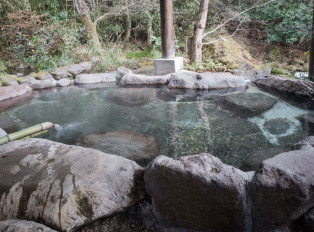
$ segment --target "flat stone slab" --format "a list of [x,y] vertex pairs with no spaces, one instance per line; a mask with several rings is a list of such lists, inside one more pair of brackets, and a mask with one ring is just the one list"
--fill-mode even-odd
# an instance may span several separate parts
[[54,230],[49,228],[46,226],[35,222],[22,220],[8,220],[6,221],[0,221],[0,231],[5,232],[58,232]]
[[0,101],[2,101],[16,97],[21,96],[32,91],[32,88],[28,86],[20,85],[22,86],[14,86],[0,87]]
[[109,73],[88,74],[80,74],[76,76],[75,84],[79,85],[86,84],[105,83],[116,82],[117,80],[117,72],[111,72]]
[[309,81],[297,80],[289,78],[279,77],[275,76],[257,77],[252,80],[252,81],[256,86],[264,90],[275,94],[289,101],[300,104],[298,106],[308,107],[312,110],[314,107],[314,82]]
[[101,134],[95,134],[87,135],[83,136],[80,140],[80,145],[87,147],[96,149],[106,153],[118,155],[135,161],[142,165],[146,165],[159,154],[160,147],[158,141],[153,136],[142,134],[137,132],[129,131],[117,131],[113,132],[109,132]]
[[228,88],[234,88],[246,86],[246,80],[242,77],[236,76],[230,73],[198,73],[184,70],[174,74],[169,84],[170,89],[171,88],[193,89],[206,90],[219,89]]
[[101,218],[106,217],[124,210],[142,199],[145,194],[142,178],[143,169],[134,162],[118,156],[106,154],[96,150],[66,145],[42,139],[29,139],[21,141],[14,141],[0,147],[0,220],[16,219],[31,220],[45,224],[62,231],[73,231],[79,227]]
[[260,114],[270,109],[277,103],[277,99],[261,93],[242,93],[238,94],[233,94],[223,97],[223,101],[226,106],[233,111],[242,115],[251,116],[259,115]]
[[155,76],[151,76],[135,74],[131,73],[123,76],[120,82],[121,85],[167,85],[170,81],[172,77],[172,75],[171,74]]

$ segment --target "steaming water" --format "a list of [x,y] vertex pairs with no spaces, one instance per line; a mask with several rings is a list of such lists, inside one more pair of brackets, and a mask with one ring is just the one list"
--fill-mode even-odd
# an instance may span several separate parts
[[[160,88],[120,88],[112,87],[97,89],[92,89],[72,87],[62,89],[39,92],[29,103],[9,109],[0,111],[0,125],[10,132],[43,122],[50,121],[56,124],[55,129],[51,129],[49,135],[42,136],[44,138],[68,144],[82,145],[81,141],[84,136],[94,134],[103,134],[107,132],[113,132],[125,139],[131,138],[135,139],[131,147],[137,148],[142,141],[136,140],[133,136],[140,138],[144,135],[150,138],[155,138],[155,142],[159,147],[158,154],[173,157],[209,152],[221,158],[223,162],[240,167],[248,157],[258,152],[271,148],[281,148],[290,150],[292,145],[309,135],[307,124],[300,120],[300,116],[314,114],[314,112],[298,108],[280,100],[269,110],[260,114],[251,116],[242,115],[236,107],[227,107],[222,100],[225,94],[237,97],[237,92],[231,92],[227,90],[211,92],[200,92],[176,90],[171,90]],[[288,123],[286,130],[279,134],[274,134],[265,126],[266,122],[273,119],[280,119]],[[116,136],[110,143],[105,145],[109,149],[108,153],[122,150],[114,146],[124,145]],[[262,92],[251,86],[246,92],[251,93]],[[149,156],[140,163],[145,166],[153,157]],[[152,146],[153,140],[149,140],[147,147]],[[88,143],[83,145],[89,147]],[[101,145],[101,140],[97,141]]]

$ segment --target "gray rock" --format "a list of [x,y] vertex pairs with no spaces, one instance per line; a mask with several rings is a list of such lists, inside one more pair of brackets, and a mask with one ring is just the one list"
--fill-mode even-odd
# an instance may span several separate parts
[[35,79],[41,80],[52,79],[53,77],[49,72],[43,71],[41,72],[32,74],[33,77],[35,77]]
[[92,134],[83,136],[80,140],[80,145],[87,147],[96,149],[106,153],[118,155],[135,161],[142,165],[146,165],[159,154],[160,147],[158,141],[154,137],[136,132],[132,131],[117,131],[113,132],[109,132],[101,134]]
[[84,84],[90,84],[101,83],[105,83],[116,82],[117,72],[111,72],[109,73],[88,74],[80,74],[76,76],[75,84],[79,84],[77,85]]
[[250,156],[248,158],[243,164],[241,168],[241,170],[246,171],[257,171],[259,168],[262,162],[267,159],[272,158],[277,155],[287,151],[288,150],[280,147],[274,147],[276,148],[271,148],[258,151]]
[[32,88],[28,86],[21,85],[19,86],[15,86],[1,87],[0,96],[0,101],[6,100],[9,99],[16,97],[21,96],[32,91]]
[[7,134],[1,127],[0,130],[0,137],[6,136]]
[[290,151],[292,152],[283,153],[278,155],[273,158],[263,161],[261,167],[251,183],[251,194],[253,207],[252,214],[254,223],[253,226],[253,231],[270,232],[282,228],[287,228],[291,222],[297,219],[309,210],[314,204],[314,174],[313,170],[314,162],[314,151]]
[[297,118],[301,121],[303,129],[309,133],[307,134],[313,134],[314,136],[314,114],[308,113],[310,114],[305,114],[298,117]]
[[77,232],[120,232],[163,232],[163,230],[157,226],[152,213],[151,206],[150,202],[148,200],[144,200],[128,209],[126,212],[123,212],[108,218],[103,219],[79,229]]
[[255,69],[254,71],[254,67],[246,63],[242,63],[239,68],[239,69],[232,70],[234,75],[243,77],[247,79],[251,79],[252,77],[256,76],[258,72]]
[[77,75],[84,72],[88,72],[92,70],[92,63],[90,62],[81,62],[83,63],[75,64],[63,67],[68,71],[68,72],[74,75]]
[[213,89],[234,88],[246,86],[246,82],[243,77],[236,76],[230,73],[201,73],[199,74],[194,72],[186,71],[180,71],[173,76],[169,84],[170,89],[171,88],[196,89],[204,90],[206,89],[210,90]]
[[22,84],[23,83],[30,86],[31,87],[35,90],[42,89],[52,88],[55,87],[57,82],[52,78],[50,78],[42,80],[37,80],[33,77],[27,77],[22,80]]
[[246,205],[246,192],[245,188],[249,175],[231,166],[225,165],[217,158],[208,154],[201,154],[199,155],[182,157],[176,160],[163,156],[157,157],[149,166],[146,170],[144,176],[146,189],[148,193],[152,198],[153,204],[153,208],[155,215],[161,224],[171,228],[181,228],[188,229],[192,231],[237,231],[241,232],[248,231],[246,227],[247,220]]
[[128,74],[123,76],[120,82],[121,85],[167,85],[169,82],[172,76],[172,74],[163,75],[157,76],[151,76],[135,74]]
[[268,76],[266,77],[257,77],[252,80],[255,85],[260,88],[266,91],[276,94],[289,101],[300,104],[299,106],[308,107],[313,110],[314,106],[314,82],[308,81],[297,80],[289,78],[280,77],[272,76]]
[[16,81],[17,77],[18,76],[5,74],[0,74],[0,79],[2,82],[4,86],[15,86],[20,84]]
[[132,71],[130,69],[123,67],[119,67],[117,70],[117,81],[120,81],[124,75],[132,74]]
[[272,119],[265,122],[264,124],[264,128],[266,128],[271,134],[276,135],[281,135],[286,133],[289,129],[293,123],[288,120],[285,118],[275,118],[277,119]]
[[36,80],[35,77],[34,77],[30,75],[28,76],[23,77],[20,81],[20,84],[27,84],[28,83]]
[[240,94],[236,94],[228,95],[222,98],[225,105],[234,112],[238,113],[242,116],[253,116],[258,115],[270,109],[277,103],[277,99],[261,93],[238,93]]
[[314,136],[309,136],[311,137],[308,137],[304,139],[298,143],[294,145],[293,150],[305,150],[314,151]]
[[35,222],[22,220],[8,220],[6,221],[0,221],[0,231],[7,232],[50,232],[57,232],[45,226]]
[[22,141],[16,141],[0,146],[0,161],[2,165],[0,175],[0,220],[15,219],[33,220],[43,223],[59,230],[71,231],[83,225],[124,210],[143,198],[144,194],[142,178],[143,171],[136,163],[118,156],[106,154],[96,150],[66,145],[41,139],[30,139]]
[[58,80],[56,84],[57,87],[66,87],[71,85],[71,80],[67,78],[63,78],[63,79]]
[[72,77],[72,74],[67,71],[66,68],[61,68],[63,67],[59,68],[58,68],[51,72],[50,72],[54,78],[54,79],[58,80],[66,78],[68,78]]
[[314,232],[314,208],[312,208],[307,212],[302,216],[302,217],[297,220],[297,225],[302,228],[302,232]]

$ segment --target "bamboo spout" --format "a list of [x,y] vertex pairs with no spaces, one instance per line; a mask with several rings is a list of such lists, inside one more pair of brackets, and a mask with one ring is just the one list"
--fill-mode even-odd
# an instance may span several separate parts
[[15,140],[22,139],[26,137],[34,137],[34,135],[38,135],[40,132],[44,132],[48,129],[55,126],[54,125],[54,124],[50,122],[45,122],[40,124],[27,128],[14,133],[6,135],[7,136],[0,137],[0,145],[2,145]]

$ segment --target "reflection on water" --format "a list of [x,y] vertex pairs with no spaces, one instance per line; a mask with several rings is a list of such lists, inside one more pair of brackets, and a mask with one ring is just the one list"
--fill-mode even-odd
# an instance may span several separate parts
[[[209,152],[220,158],[226,163],[240,167],[247,158],[262,151],[273,147],[286,149],[290,149],[292,145],[308,135],[312,130],[305,127],[304,119],[313,112],[300,109],[280,100],[271,108],[262,112],[253,110],[253,116],[241,115],[242,109],[251,108],[250,99],[240,98],[238,92],[257,93],[263,93],[252,86],[246,90],[240,89],[213,91],[173,90],[162,88],[118,88],[114,87],[98,88],[85,88],[72,87],[49,91],[41,91],[27,104],[6,110],[0,113],[0,125],[10,125],[11,130],[22,129],[46,121],[50,121],[56,124],[55,129],[43,138],[70,144],[75,144],[98,149],[110,153],[115,153],[136,160],[144,166],[158,154],[173,157]],[[226,104],[224,95],[232,95],[231,99],[239,98],[239,101],[233,101],[238,105]],[[253,107],[262,106],[264,102],[259,102]]]

